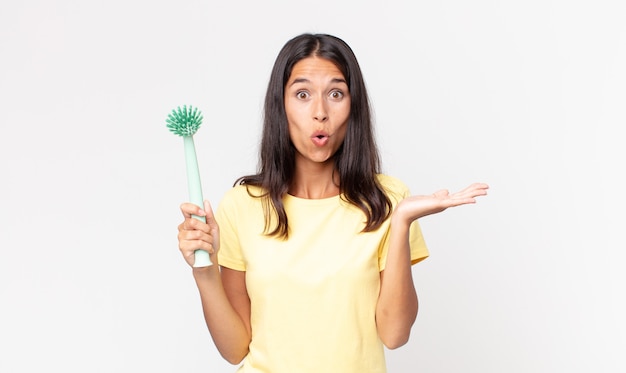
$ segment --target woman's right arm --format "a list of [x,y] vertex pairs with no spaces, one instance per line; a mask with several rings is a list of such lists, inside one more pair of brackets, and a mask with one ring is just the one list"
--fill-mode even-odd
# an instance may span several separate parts
[[[199,291],[205,320],[213,340],[220,354],[231,364],[236,364],[242,361],[248,352],[248,347],[251,340],[250,313],[250,303],[245,283],[245,272],[232,270],[227,268],[220,268],[217,258],[217,253],[219,249],[219,228],[213,214],[210,204],[206,201],[204,211],[192,203],[185,203],[180,206],[185,219],[178,227],[178,237],[180,250],[188,264],[193,267],[194,251],[200,249],[208,251],[213,266],[193,268],[193,275]],[[191,215],[206,216],[206,223],[192,217]]]

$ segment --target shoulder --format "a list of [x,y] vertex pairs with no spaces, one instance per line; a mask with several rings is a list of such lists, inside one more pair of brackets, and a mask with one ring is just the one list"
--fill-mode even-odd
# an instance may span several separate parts
[[224,198],[225,199],[241,201],[257,201],[261,199],[260,197],[262,197],[266,195],[265,189],[257,186],[244,184],[239,184],[226,191]]
[[243,185],[239,184],[226,191],[224,198],[235,199],[245,199],[249,198],[262,197],[264,194],[263,189],[259,187],[251,185]]
[[264,194],[263,189],[259,187],[248,185],[236,185],[225,192],[221,201],[220,206],[223,209],[248,207],[255,204],[262,203],[262,197]]
[[399,179],[395,177],[383,174],[377,174],[377,180],[385,192],[390,198],[401,199],[407,197],[410,193],[409,189],[406,184]]

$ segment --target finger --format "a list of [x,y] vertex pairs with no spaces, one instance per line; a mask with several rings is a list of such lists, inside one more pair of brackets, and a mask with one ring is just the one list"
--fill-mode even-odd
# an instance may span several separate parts
[[467,188],[466,189],[475,191],[486,194],[487,189],[489,189],[489,187],[487,184],[483,183],[473,183]]
[[193,215],[200,216],[206,216],[205,212],[201,207],[196,205],[192,203],[187,202],[180,205],[180,209],[183,214],[184,218],[189,218]]
[[186,231],[199,231],[207,233],[207,234],[210,233],[211,227],[210,229],[209,225],[202,221],[192,217],[190,218],[186,218],[183,223],[179,226],[179,231],[183,230]]
[[[197,250],[202,250],[207,252],[212,255],[215,251],[214,246],[204,241],[187,241],[182,244],[179,247],[182,254],[186,259],[192,257]],[[193,264],[193,260],[191,263]]]
[[487,195],[487,191],[489,187],[487,184],[481,183],[476,183],[471,190],[471,195],[474,197],[480,196]]
[[213,254],[214,250],[214,245],[206,241],[202,240],[191,240],[187,241],[181,241],[179,248],[185,257],[189,252],[193,253],[197,250],[203,250]]
[[463,189],[453,194],[454,198],[471,198],[487,194],[488,185],[483,183],[474,183]]
[[433,196],[440,198],[444,198],[448,196],[449,194],[449,190],[445,189],[440,189],[442,190],[439,190],[432,194],[435,195]]
[[184,252],[194,251],[200,249],[207,251],[210,253],[212,253],[214,249],[214,238],[211,234],[198,230],[184,230],[179,232],[178,236],[179,244],[179,248]]
[[209,232],[207,232],[200,230],[181,230],[178,235],[178,238],[180,242],[186,241],[204,241],[208,243],[212,243],[212,238]]

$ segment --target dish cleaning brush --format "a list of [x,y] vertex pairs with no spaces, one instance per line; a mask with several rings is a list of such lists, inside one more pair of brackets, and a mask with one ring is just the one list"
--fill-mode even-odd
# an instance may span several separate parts
[[[201,125],[203,117],[200,111],[196,108],[184,106],[178,107],[171,112],[166,120],[167,126],[171,132],[182,137],[184,142],[184,148],[186,164],[187,178],[190,202],[202,208],[203,208],[203,197],[198,165],[193,136]],[[212,265],[207,251],[201,250],[196,250],[194,254],[195,258],[193,267],[206,267]],[[192,217],[206,223],[206,217],[193,215]]]

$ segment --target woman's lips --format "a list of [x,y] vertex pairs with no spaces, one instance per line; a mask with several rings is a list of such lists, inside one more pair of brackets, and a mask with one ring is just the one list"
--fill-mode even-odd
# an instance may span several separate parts
[[311,138],[312,141],[315,145],[320,147],[326,145],[329,140],[329,135],[325,133],[320,132],[316,132]]

